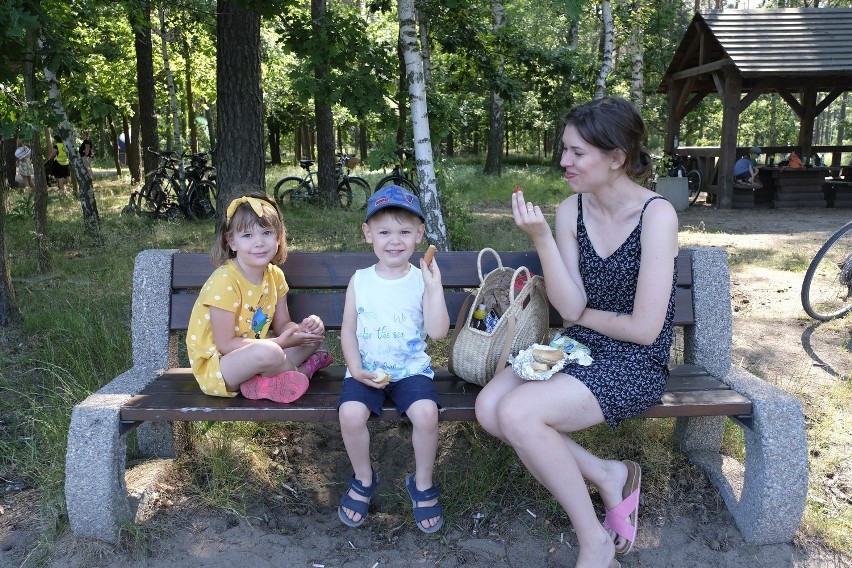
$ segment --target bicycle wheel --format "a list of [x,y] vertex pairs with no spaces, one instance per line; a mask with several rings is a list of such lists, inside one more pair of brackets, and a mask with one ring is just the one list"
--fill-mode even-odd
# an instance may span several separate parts
[[395,175],[390,175],[381,179],[377,184],[375,190],[376,191],[389,185],[396,185],[400,186],[414,194],[415,196],[419,197],[420,193],[419,187],[409,180],[401,176]]
[[155,176],[147,183],[143,187],[138,196],[136,205],[140,215],[153,216],[158,216],[164,213],[168,205],[168,191],[169,183],[164,184],[165,178]]
[[341,183],[337,188],[337,192],[338,200],[340,207],[345,210],[349,210],[351,208],[353,199],[352,195],[352,191],[348,185]]
[[809,316],[821,321],[826,321],[843,316],[852,309],[852,221],[830,237],[817,253],[811,263],[805,275],[801,292],[802,306]]
[[187,190],[186,201],[186,212],[189,217],[194,220],[205,220],[211,218],[215,215],[215,201],[211,202],[211,198],[215,200],[215,187],[204,181],[192,182]]
[[278,181],[274,187],[274,198],[281,208],[292,207],[295,203],[307,201],[310,197],[310,189],[307,183],[304,179],[296,176],[287,176]]
[[365,179],[355,176],[346,176],[341,181],[339,185],[347,184],[351,192],[352,200],[350,208],[355,209],[362,209],[366,208],[367,202],[369,197],[372,193],[372,189],[369,183]]
[[694,204],[697,200],[701,192],[702,178],[698,170],[691,170],[686,175],[688,181],[689,195],[689,203]]

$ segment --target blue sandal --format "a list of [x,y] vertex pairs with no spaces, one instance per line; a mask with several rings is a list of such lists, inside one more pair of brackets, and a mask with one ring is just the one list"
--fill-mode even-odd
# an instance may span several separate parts
[[[354,475],[350,478],[348,487],[342,496],[338,510],[338,515],[341,521],[346,525],[350,527],[356,528],[362,525],[366,519],[368,512],[371,499],[375,491],[379,481],[379,477],[377,473],[373,472],[372,482],[369,487],[365,487]],[[354,521],[347,516],[343,509],[344,507],[361,515],[360,520]],[[367,499],[367,501],[360,501],[350,497],[349,490],[353,491],[357,494]]]
[[[444,521],[444,510],[440,503],[430,506],[418,506],[417,501],[425,501],[436,499],[440,496],[440,490],[434,486],[422,491],[418,490],[416,486],[414,473],[412,473],[406,479],[406,488],[411,499],[412,503],[413,511],[417,527],[423,532],[428,533],[434,533],[442,528]],[[437,524],[429,528],[425,528],[422,523],[427,520],[436,517],[441,517]]]

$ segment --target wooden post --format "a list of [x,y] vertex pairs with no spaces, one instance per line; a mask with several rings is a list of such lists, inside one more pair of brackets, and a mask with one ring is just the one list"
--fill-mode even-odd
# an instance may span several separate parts
[[799,138],[798,142],[801,149],[801,157],[803,161],[811,158],[814,135],[814,128],[817,93],[816,88],[808,86],[803,92],[802,97],[802,114],[800,122]]
[[736,159],[737,136],[740,108],[740,101],[742,86],[742,79],[737,69],[732,66],[724,67],[718,82],[722,87],[723,119],[721,133],[721,154],[719,164],[719,190],[717,208],[722,209],[731,209],[733,201],[733,170]]

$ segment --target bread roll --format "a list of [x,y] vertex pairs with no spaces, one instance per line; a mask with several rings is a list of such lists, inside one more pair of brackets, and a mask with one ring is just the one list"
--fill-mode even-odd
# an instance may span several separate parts
[[383,369],[379,368],[374,371],[374,376],[373,381],[378,384],[383,384],[389,381],[391,377],[390,375],[386,373]]
[[547,365],[551,367],[560,361],[564,358],[564,352],[560,350],[549,348],[546,349],[542,348],[537,348],[532,351],[533,359],[538,363]]
[[423,257],[424,261],[427,266],[431,263],[437,250],[434,245],[429,245],[429,246]]

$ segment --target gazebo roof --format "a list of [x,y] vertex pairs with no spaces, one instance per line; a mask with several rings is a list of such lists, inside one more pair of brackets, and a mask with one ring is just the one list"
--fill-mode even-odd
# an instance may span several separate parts
[[776,86],[795,92],[811,86],[826,92],[841,87],[852,88],[852,8],[800,8],[787,9],[713,10],[695,14],[684,34],[659,87],[657,92],[667,92],[669,80],[688,73],[696,78],[688,87],[690,92],[716,91],[711,76],[713,71],[729,66],[735,67],[741,76],[743,91]]

